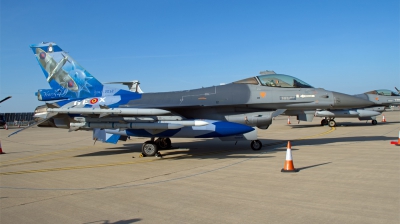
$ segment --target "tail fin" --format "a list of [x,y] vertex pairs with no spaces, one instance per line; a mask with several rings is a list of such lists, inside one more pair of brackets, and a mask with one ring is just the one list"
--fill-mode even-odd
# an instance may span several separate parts
[[69,98],[71,99],[78,98],[97,97],[102,95],[103,85],[64,51],[55,43],[51,42],[42,42],[42,43],[29,46],[32,48],[32,49],[44,74],[47,81],[52,89],[50,90],[39,90],[43,93],[56,95],[60,98]]

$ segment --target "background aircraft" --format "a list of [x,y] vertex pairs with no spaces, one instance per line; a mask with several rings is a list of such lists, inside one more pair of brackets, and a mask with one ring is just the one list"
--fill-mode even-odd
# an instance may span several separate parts
[[[354,96],[372,101],[375,105],[366,108],[349,110],[330,110],[316,111],[315,116],[318,117],[325,117],[321,121],[321,125],[328,125],[332,127],[336,126],[335,117],[344,117],[349,118],[354,117],[360,120],[371,120],[372,125],[377,125],[376,117],[382,113],[387,107],[394,105],[400,105],[400,97],[399,93],[396,93],[390,90],[384,89],[375,90],[360,94]],[[398,91],[396,87],[394,88]]]
[[[142,147],[142,155],[149,156],[157,154],[159,149],[171,147],[171,137],[186,138],[217,138],[228,141],[251,140],[251,149],[260,150],[263,144],[257,139],[257,127],[261,129],[267,129],[272,122],[272,118],[280,114],[286,110],[299,108],[308,110],[325,109],[337,109],[348,108],[352,106],[361,107],[369,106],[373,104],[368,100],[319,88],[314,88],[301,80],[291,76],[272,73],[248,78],[224,85],[181,91],[157,93],[142,93],[112,88],[103,85],[75,61],[55,43],[40,43],[31,47],[52,89],[38,91],[39,100],[45,101],[52,100],[61,100],[36,109],[36,117],[43,118],[37,125],[65,128],[71,131],[80,130],[93,130],[94,138],[106,142],[115,143],[119,140],[124,140],[128,136],[150,137],[150,141],[146,141]],[[75,88],[67,88],[62,81],[50,77],[54,73],[62,74],[72,87],[76,83],[84,81],[86,89],[77,94]]]

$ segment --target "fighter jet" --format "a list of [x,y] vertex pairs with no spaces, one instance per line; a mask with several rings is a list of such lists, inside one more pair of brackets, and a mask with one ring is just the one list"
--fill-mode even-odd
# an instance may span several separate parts
[[[376,116],[380,115],[385,109],[387,107],[394,105],[400,105],[400,95],[390,90],[384,89],[380,89],[378,90],[374,90],[361,94],[354,95],[354,96],[374,102],[375,105],[365,108],[358,109],[338,110],[328,110],[316,111],[315,114],[316,117],[325,117],[321,121],[321,125],[328,125],[331,127],[337,126],[336,125],[335,117],[339,117],[350,118],[354,117],[360,120],[371,120],[372,126],[377,124]],[[394,88],[398,91],[396,87]]]
[[[93,130],[93,137],[104,142],[115,143],[119,140],[124,140],[128,136],[147,137],[151,140],[144,142],[141,153],[145,156],[158,155],[158,150],[171,147],[171,138],[219,138],[224,141],[233,141],[250,140],[252,150],[261,150],[262,144],[257,137],[257,129],[267,129],[272,122],[272,118],[279,115],[286,110],[299,108],[308,110],[325,109],[341,109],[353,106],[366,107],[372,105],[371,101],[319,88],[314,88],[305,82],[292,76],[273,73],[255,76],[233,82],[229,84],[181,91],[154,93],[143,93],[112,88],[102,84],[85,70],[79,66],[87,77],[70,76],[75,82],[77,78],[88,81],[89,97],[69,95],[67,99],[63,96],[59,96],[59,101],[42,106],[35,116],[41,118],[37,125],[69,129],[70,131],[85,130]],[[63,65],[56,69],[63,70],[69,74],[69,70],[76,68],[77,63],[55,43],[43,43],[30,46],[35,54],[42,51],[53,58],[59,58],[54,63]],[[53,91],[66,89],[62,83],[54,82],[51,86]],[[49,70],[44,68],[40,57],[36,57],[47,79],[50,77]],[[47,99],[56,101],[56,95]],[[48,50],[51,44],[52,52]],[[193,80],[200,80],[193,76]]]
[[[375,90],[360,94],[353,95],[362,99],[368,100],[374,103],[374,104],[368,107],[362,108],[357,108],[355,105],[350,108],[344,109],[338,109],[316,110],[306,110],[302,111],[298,110],[291,110],[285,111],[285,115],[296,116],[298,121],[306,121],[311,122],[313,119],[313,117],[324,117],[321,121],[321,126],[326,125],[332,127],[336,126],[335,117],[348,118],[357,118],[361,121],[362,120],[371,120],[372,126],[377,124],[376,116],[380,115],[385,109],[387,107],[400,104],[400,95],[390,90],[384,89],[379,90]],[[398,92],[397,88],[395,87]]]

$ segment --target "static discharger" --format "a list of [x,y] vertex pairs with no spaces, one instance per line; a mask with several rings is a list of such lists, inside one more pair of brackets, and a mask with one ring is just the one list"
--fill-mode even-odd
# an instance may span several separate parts
[[286,158],[285,162],[284,167],[281,171],[282,172],[298,172],[299,170],[294,168],[292,156],[291,149],[291,144],[289,140],[287,146]]
[[391,145],[392,144],[399,146],[400,144],[400,132],[399,130],[399,135],[397,143],[396,141],[391,141]]

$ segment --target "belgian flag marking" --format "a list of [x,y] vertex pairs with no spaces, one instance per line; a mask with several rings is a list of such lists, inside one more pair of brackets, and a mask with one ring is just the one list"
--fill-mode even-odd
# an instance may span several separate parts
[[89,103],[94,104],[98,102],[98,98],[94,98],[89,101],[91,102]]

